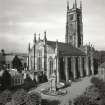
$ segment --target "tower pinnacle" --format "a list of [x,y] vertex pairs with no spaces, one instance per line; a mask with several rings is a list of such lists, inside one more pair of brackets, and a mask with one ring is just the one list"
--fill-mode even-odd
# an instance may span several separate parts
[[69,0],[67,0],[67,10],[69,10]]
[[44,42],[46,43],[47,40],[46,35],[46,31],[44,31]]
[[30,42],[28,45],[28,51],[30,51]]
[[77,0],[75,0],[75,8],[77,8]]
[[80,8],[82,11],[82,1],[80,1]]
[[36,33],[34,33],[34,43],[36,43]]
[[44,38],[46,38],[46,31],[44,31]]

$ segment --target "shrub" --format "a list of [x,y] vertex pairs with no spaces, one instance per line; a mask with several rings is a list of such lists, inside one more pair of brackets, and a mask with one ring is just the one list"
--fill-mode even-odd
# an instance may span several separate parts
[[35,85],[31,78],[30,78],[28,75],[24,81],[24,83],[22,87],[26,90],[28,91],[30,89],[34,87],[35,87]]
[[48,82],[47,76],[44,74],[43,75],[43,82]]
[[93,77],[91,80],[91,82],[93,85],[87,88],[84,94],[80,96],[75,99],[74,100],[74,105],[105,105],[105,100],[104,102],[105,98],[105,82],[104,82],[100,79],[96,77]]
[[95,101],[91,101],[89,97],[84,95],[82,95],[80,96],[75,99],[74,100],[74,105],[98,105]]
[[99,89],[102,87],[104,82],[100,79],[96,77],[92,77],[94,78],[91,78],[91,83],[93,83],[93,85]]
[[28,98],[27,99],[27,94],[25,90],[21,89],[18,90],[14,93],[12,97],[12,101],[13,105],[21,105],[26,103]]
[[40,93],[34,92],[36,93],[29,93],[28,96],[28,100],[26,104],[27,105],[37,105],[41,104],[41,97]]
[[47,100],[43,99],[41,105],[60,105],[60,101],[58,100]]
[[5,105],[6,103],[11,101],[12,95],[10,91],[8,90],[3,91],[0,95],[0,105]]
[[100,99],[99,89],[95,87],[93,85],[89,87],[86,89],[85,95],[91,99],[91,101],[97,100],[98,102]]
[[11,87],[11,76],[7,70],[5,70],[1,78],[1,82],[2,88],[3,90],[8,89]]
[[98,78],[94,77],[91,79],[91,81],[95,87],[99,89],[100,98],[105,100],[105,82],[102,80]]
[[105,99],[103,99],[100,105],[105,105]]
[[69,100],[69,105],[73,105],[71,100]]
[[14,94],[12,98],[12,104],[15,105],[37,105],[41,104],[41,95],[38,93],[37,92],[33,93],[26,93],[26,91],[22,89],[18,90],[14,93]]
[[74,105],[88,105],[89,103],[89,97],[81,95],[82,96],[80,96],[75,99],[74,100]]
[[105,101],[105,83],[103,83],[103,84],[100,88],[100,93],[101,99],[102,97]]

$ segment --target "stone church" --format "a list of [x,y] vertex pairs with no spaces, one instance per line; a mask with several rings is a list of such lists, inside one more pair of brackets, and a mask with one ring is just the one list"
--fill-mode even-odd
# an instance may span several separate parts
[[28,69],[34,71],[35,73],[37,72],[41,72],[45,73],[48,79],[50,78],[54,71],[56,74],[57,82],[65,81],[67,82],[70,80],[81,78],[85,76],[94,75],[94,62],[93,58],[94,48],[93,49],[92,45],[83,45],[83,31],[82,12],[82,2],[78,8],[76,0],[75,1],[72,8],[69,8],[69,2],[67,2],[67,14],[66,27],[65,42],[53,41],[49,41],[46,36],[46,32],[44,32],[44,38],[42,39],[39,37],[40,38],[36,39],[36,34],[34,34],[34,41],[33,46],[31,49],[29,43],[28,54]]

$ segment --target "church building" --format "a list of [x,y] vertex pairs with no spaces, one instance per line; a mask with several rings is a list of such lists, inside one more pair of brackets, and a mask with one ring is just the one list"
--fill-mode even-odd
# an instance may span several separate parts
[[47,75],[48,80],[55,71],[56,73],[57,82],[65,81],[67,82],[70,80],[81,78],[85,76],[94,75],[94,62],[93,58],[94,48],[90,45],[83,45],[83,31],[82,12],[82,2],[78,8],[76,0],[75,1],[72,8],[70,10],[69,6],[69,2],[67,2],[67,14],[66,27],[65,42],[53,41],[49,41],[46,36],[47,36],[46,30],[44,33],[44,38],[42,39],[39,37],[40,38],[36,39],[36,34],[34,34],[34,42],[32,48],[30,48],[30,44],[29,43],[28,54],[28,68],[31,72],[31,70],[35,72],[42,72]]

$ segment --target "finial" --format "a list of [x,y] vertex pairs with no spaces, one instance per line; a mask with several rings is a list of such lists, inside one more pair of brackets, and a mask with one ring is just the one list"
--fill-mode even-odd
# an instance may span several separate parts
[[82,1],[80,1],[80,8],[82,11]]
[[67,0],[67,10],[69,10],[69,0]]
[[38,41],[40,41],[40,32],[39,35]]
[[89,48],[91,44],[90,43],[89,41]]
[[75,4],[73,2],[73,8],[75,8]]
[[46,31],[44,31],[44,37],[46,37]]
[[47,39],[46,36],[46,31],[44,31],[44,39],[45,43]]
[[77,8],[77,1],[75,0],[75,8]]
[[56,40],[56,55],[58,55],[58,40]]
[[58,40],[56,40],[56,48],[58,48]]
[[34,33],[34,43],[36,43],[36,33]]
[[28,51],[30,51],[30,42],[28,46]]
[[58,40],[56,40],[56,43],[58,43]]

